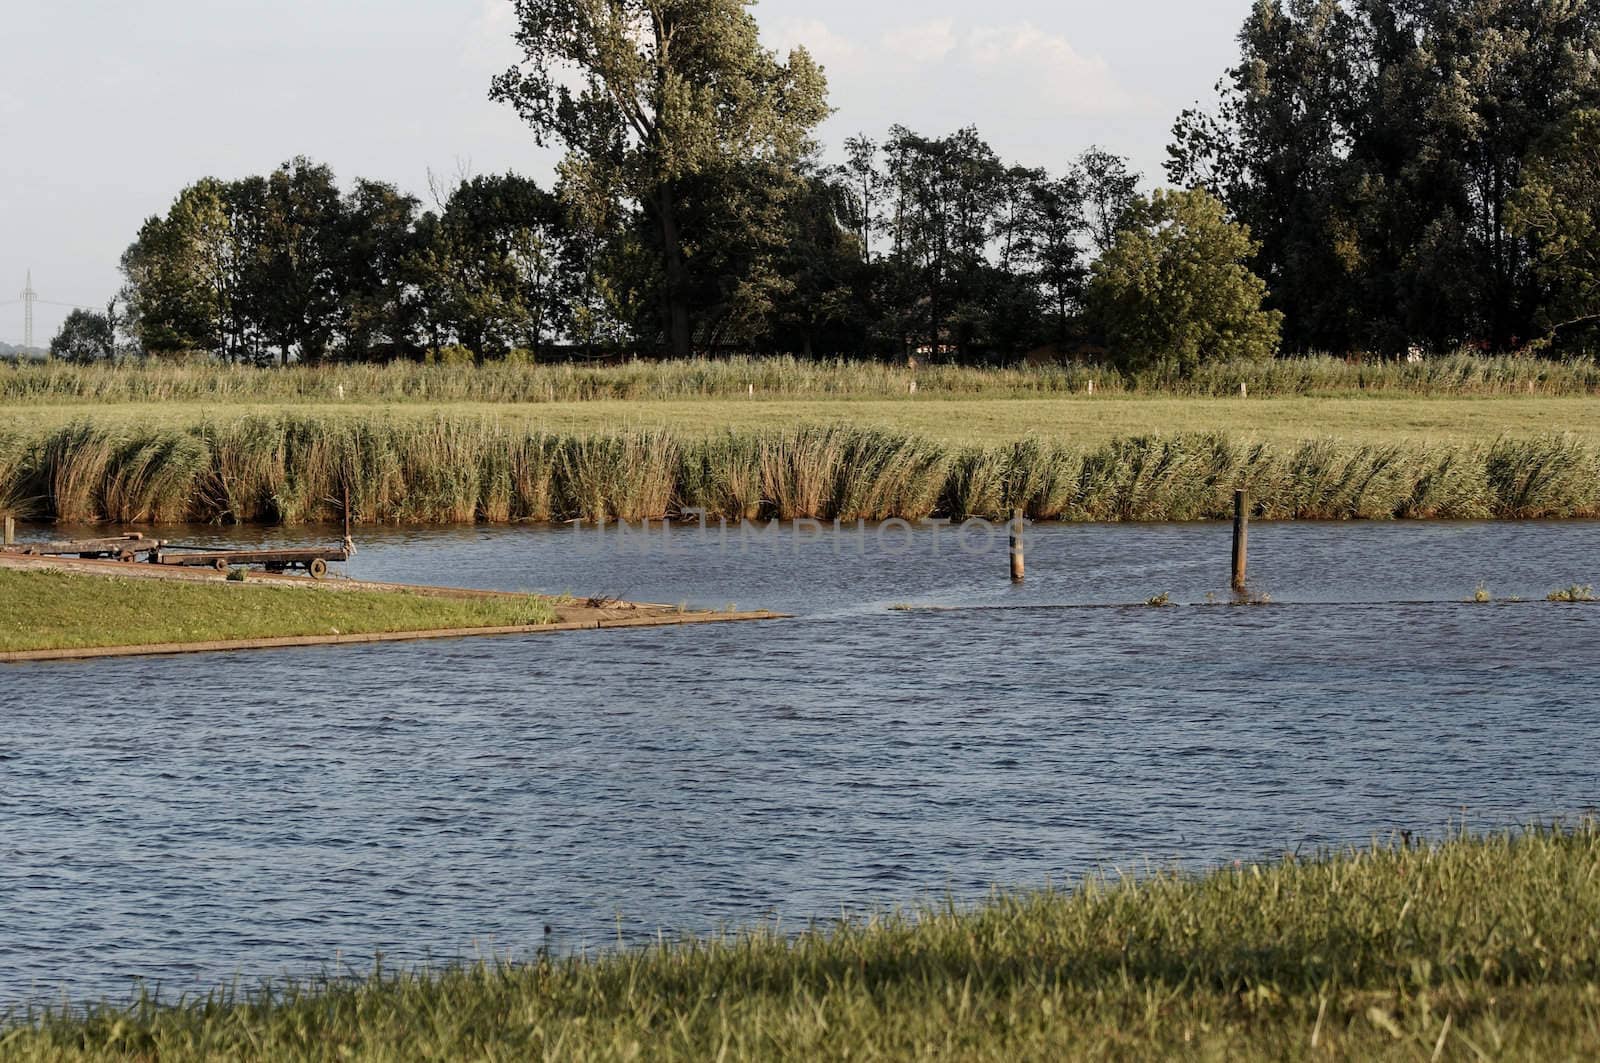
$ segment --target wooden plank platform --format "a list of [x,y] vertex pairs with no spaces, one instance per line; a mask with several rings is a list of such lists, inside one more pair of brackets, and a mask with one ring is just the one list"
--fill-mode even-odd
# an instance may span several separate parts
[[109,557],[128,561],[135,560],[139,554],[155,553],[165,545],[163,540],[149,539],[138,532],[120,536],[94,539],[57,541],[38,543],[19,543],[0,547],[0,551],[27,556],[76,556],[82,558]]

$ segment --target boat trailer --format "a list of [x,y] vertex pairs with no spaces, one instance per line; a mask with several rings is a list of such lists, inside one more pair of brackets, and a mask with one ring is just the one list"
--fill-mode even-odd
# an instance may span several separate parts
[[265,550],[232,550],[196,549],[179,547],[158,549],[151,553],[152,562],[164,566],[213,568],[220,572],[228,572],[235,566],[260,566],[270,573],[282,573],[295,569],[303,569],[311,578],[319,580],[326,577],[328,562],[347,562],[355,552],[353,543],[347,540],[339,546],[328,548],[296,548]]
[[226,573],[236,566],[256,566],[270,573],[283,573],[299,568],[318,581],[326,576],[329,562],[347,562],[355,553],[354,542],[347,537],[339,546],[302,548],[296,547],[260,550],[228,550],[211,547],[188,547],[146,537],[139,532],[114,537],[34,543],[22,543],[0,546],[0,553],[24,556],[54,556],[87,559],[110,559],[131,564],[144,557],[154,564],[175,567],[211,568]]

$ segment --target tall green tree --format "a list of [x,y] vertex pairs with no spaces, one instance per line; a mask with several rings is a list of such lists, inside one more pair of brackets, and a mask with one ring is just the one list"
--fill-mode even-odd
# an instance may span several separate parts
[[988,282],[990,244],[1004,197],[1007,170],[975,128],[969,127],[947,137],[928,138],[896,125],[885,148],[888,177],[895,191],[892,264],[904,278],[901,289],[913,302],[902,311],[912,339],[936,353],[948,347],[964,355],[982,340],[982,297]]
[[1086,297],[1091,321],[1100,329],[1115,360],[1126,373],[1153,371],[1179,376],[1189,376],[1205,360],[1270,358],[1279,343],[1282,315],[1262,308],[1267,286],[1246,265],[1258,249],[1245,227],[1229,220],[1223,204],[1208,192],[1197,190],[1156,191],[1151,197],[1135,199],[1123,229],[1094,266]]
[[280,167],[266,179],[261,211],[261,234],[250,282],[264,333],[278,349],[280,362],[286,365],[293,357],[305,362],[322,362],[328,357],[339,326],[341,309],[341,268],[348,231],[344,224],[344,202],[331,169],[299,156]]
[[812,150],[811,132],[827,113],[825,78],[807,52],[798,48],[783,61],[761,46],[747,0],[513,0],[518,25],[515,37],[524,61],[494,80],[490,97],[512,105],[542,143],[557,142],[569,151],[569,170],[585,169],[584,183],[630,200],[644,216],[660,259],[659,297],[666,348],[679,358],[690,354],[697,311],[694,259],[702,250],[704,216],[686,219],[695,181],[714,180],[754,159],[790,170]]
[[342,233],[338,267],[340,356],[354,361],[419,354],[419,337],[424,319],[416,273],[418,200],[381,181],[358,180],[346,199],[341,219]]
[[562,267],[566,226],[563,206],[557,197],[527,178],[511,174],[465,180],[452,192],[441,213],[426,220],[420,279],[426,289],[435,328],[470,349],[479,360],[520,346],[538,353],[548,339],[564,330],[568,323],[570,277]]
[[[1029,191],[1022,256],[1041,292],[1043,306],[1050,321],[1047,338],[1062,344],[1069,338],[1075,309],[1081,297],[1087,274],[1081,238],[1086,228],[1084,212],[1084,190],[1077,173],[1058,179],[1042,178],[1032,183]],[[1123,207],[1118,221],[1125,220],[1127,209]]]
[[1126,160],[1100,147],[1091,147],[1083,152],[1075,162],[1070,177],[1081,194],[1083,226],[1097,254],[1103,254],[1112,244],[1126,222],[1138,190],[1140,175],[1129,167]]
[[839,171],[846,196],[847,212],[841,220],[855,232],[863,261],[870,264],[873,259],[872,235],[880,228],[879,211],[887,183],[879,161],[880,146],[862,133],[845,140],[846,161]]
[[127,283],[124,294],[134,332],[144,350],[156,354],[206,352],[234,360],[242,356],[250,327],[246,310],[248,275],[254,252],[239,218],[233,187],[221,181],[206,178],[182,190],[166,214],[148,219],[121,260]]
[[1539,324],[1548,338],[1559,343],[1581,334],[1592,338],[1600,324],[1600,110],[1577,110],[1544,138],[1527,161],[1521,185],[1512,201],[1509,222],[1513,234],[1530,241],[1536,250],[1533,269],[1549,294],[1542,304]]

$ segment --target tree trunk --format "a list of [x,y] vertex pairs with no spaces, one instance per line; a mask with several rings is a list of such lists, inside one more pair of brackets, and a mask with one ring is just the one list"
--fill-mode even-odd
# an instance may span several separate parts
[[676,214],[675,196],[670,188],[664,186],[657,193],[657,213],[661,230],[666,271],[666,283],[663,295],[664,326],[670,355],[674,358],[685,359],[691,355],[689,312],[687,300],[687,278]]

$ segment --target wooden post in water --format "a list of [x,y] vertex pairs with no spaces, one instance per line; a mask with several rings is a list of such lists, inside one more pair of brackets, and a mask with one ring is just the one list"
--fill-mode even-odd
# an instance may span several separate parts
[[4,518],[3,541],[3,545],[9,546],[15,544],[15,518],[9,515]]
[[1009,540],[1010,573],[1013,584],[1019,584],[1025,581],[1025,548],[1023,535],[1024,523],[1024,512],[1020,507],[1014,510]]
[[1247,568],[1248,510],[1248,493],[1244,490],[1236,490],[1235,495],[1235,508],[1232,562],[1232,588],[1236,591],[1243,591],[1246,587]]

